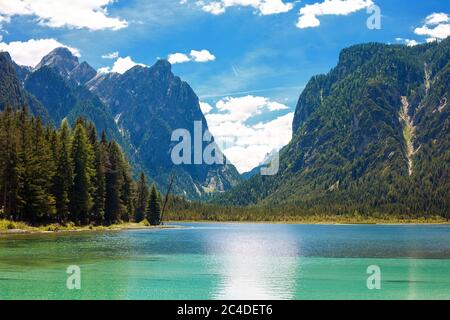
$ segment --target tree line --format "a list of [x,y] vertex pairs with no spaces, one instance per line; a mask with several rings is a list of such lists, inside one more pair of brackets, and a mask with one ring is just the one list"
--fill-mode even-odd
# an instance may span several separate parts
[[155,186],[149,189],[145,176],[142,172],[139,181],[133,181],[130,165],[120,147],[114,140],[108,141],[104,132],[99,137],[93,124],[81,118],[77,120],[73,129],[65,119],[58,129],[43,124],[39,118],[32,117],[26,108],[15,111],[8,107],[0,113],[0,217],[14,221],[22,221],[34,224],[57,223],[63,224],[72,223],[79,225],[109,225],[122,222],[142,222],[145,218],[153,225],[160,225],[161,207],[160,196]]

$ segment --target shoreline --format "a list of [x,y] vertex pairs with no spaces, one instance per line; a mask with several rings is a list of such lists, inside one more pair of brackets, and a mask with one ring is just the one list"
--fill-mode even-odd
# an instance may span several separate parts
[[[341,222],[329,220],[318,221],[313,219],[307,220],[299,221],[222,221],[200,220],[172,220],[165,222],[173,225],[149,226],[139,223],[128,223],[109,226],[103,226],[65,227],[57,225],[51,225],[36,227],[30,226],[24,223],[19,222],[13,223],[18,225],[18,227],[9,229],[5,228],[0,230],[0,236],[28,235],[45,234],[61,234],[80,233],[103,232],[117,232],[131,230],[150,230],[173,229],[181,229],[187,227],[175,225],[178,223],[194,223],[215,224],[219,223],[228,224],[270,224],[279,225],[283,224],[288,225],[316,225],[353,226],[357,225],[389,226],[424,226],[428,225],[443,226],[450,225],[450,221],[431,219],[406,219],[403,221],[398,220],[392,221],[381,219],[366,221],[357,220],[353,221],[350,220]],[[5,220],[0,221],[5,223]]]
[[131,223],[121,224],[109,226],[101,226],[91,227],[87,226],[81,227],[72,227],[68,228],[59,226],[59,228],[55,228],[55,225],[51,225],[38,227],[34,227],[26,225],[20,222],[21,228],[5,229],[0,229],[0,236],[29,235],[57,234],[85,233],[104,232],[117,232],[129,230],[149,230],[172,229],[177,229],[184,228],[181,226],[173,225],[169,226],[165,225],[157,226],[147,226],[142,224],[136,223]]
[[350,225],[406,225],[404,226],[411,225],[450,225],[450,221],[448,222],[443,221],[441,222],[432,221],[428,222],[411,221],[407,222],[390,222],[386,221],[374,222],[338,222],[324,221],[320,222],[314,221],[231,221],[222,221],[200,220],[178,220],[174,221],[170,221],[167,223],[194,223],[215,224],[219,223],[228,224],[270,224],[277,225],[281,224],[288,225],[343,225],[341,226]]

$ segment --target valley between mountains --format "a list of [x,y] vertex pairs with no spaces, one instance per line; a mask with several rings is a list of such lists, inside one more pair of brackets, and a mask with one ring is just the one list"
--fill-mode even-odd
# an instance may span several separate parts
[[449,115],[450,81],[450,39],[411,47],[373,43],[352,46],[342,51],[337,64],[328,74],[313,76],[300,96],[296,108],[291,142],[280,151],[280,168],[275,176],[262,176],[258,168],[242,177],[233,165],[226,162],[222,164],[174,165],[171,159],[171,152],[177,143],[170,140],[173,130],[185,128],[194,136],[194,122],[202,123],[202,136],[208,129],[208,124],[200,108],[199,99],[189,84],[173,74],[170,63],[161,59],[150,67],[136,66],[124,73],[98,73],[86,62],[80,62],[68,49],[58,48],[51,52],[34,68],[18,66],[5,51],[0,53],[0,110],[10,106],[16,111],[26,105],[32,114],[47,124],[58,127],[65,118],[72,126],[80,116],[93,123],[99,135],[103,132],[118,143],[130,162],[135,175],[142,171],[149,177],[149,183],[154,183],[164,192],[173,171],[175,177],[173,193],[180,197],[180,202],[172,208],[181,213],[179,219],[189,219],[189,212],[195,212],[195,218],[203,220],[214,219],[215,214],[244,216],[241,220],[283,220],[282,216],[313,215],[341,215],[413,217],[450,216],[450,119]]

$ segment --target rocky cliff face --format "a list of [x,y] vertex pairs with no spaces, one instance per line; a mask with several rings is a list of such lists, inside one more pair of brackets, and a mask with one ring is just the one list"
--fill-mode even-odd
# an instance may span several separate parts
[[188,84],[172,73],[170,63],[164,60],[160,60],[151,68],[137,66],[122,75],[116,74],[108,74],[92,79],[87,85],[91,91],[98,95],[114,114],[117,122],[122,131],[130,140],[154,179],[159,183],[163,185],[167,183],[168,173],[174,169],[177,173],[177,184],[176,188],[179,193],[195,198],[203,196],[213,191],[225,191],[238,183],[240,177],[234,166],[226,164],[216,165],[209,165],[203,164],[174,166],[171,157],[171,151],[176,143],[171,141],[172,132],[177,129],[187,129],[194,138],[194,125],[196,121],[202,124],[202,136],[208,128],[206,121],[200,109],[198,98]]

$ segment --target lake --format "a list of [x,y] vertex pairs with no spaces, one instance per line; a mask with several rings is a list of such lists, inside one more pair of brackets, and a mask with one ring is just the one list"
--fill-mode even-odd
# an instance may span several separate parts
[[[185,223],[183,229],[133,230],[119,232],[0,236],[0,299],[450,299],[450,226],[438,225],[379,226],[353,225],[299,225],[265,224]],[[79,266],[81,273],[81,290],[67,290],[67,268],[72,265]],[[380,270],[381,289],[368,290],[368,266],[376,266]]]

